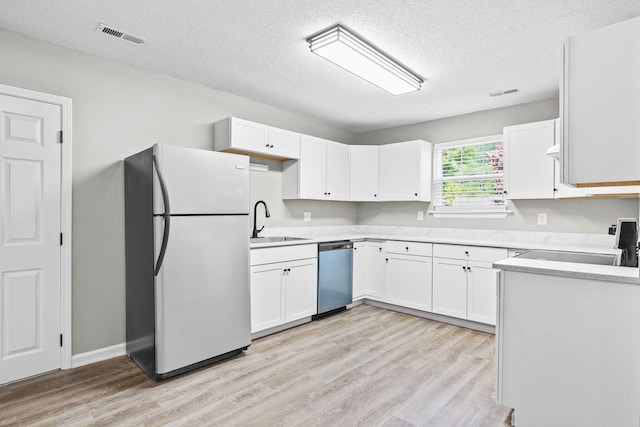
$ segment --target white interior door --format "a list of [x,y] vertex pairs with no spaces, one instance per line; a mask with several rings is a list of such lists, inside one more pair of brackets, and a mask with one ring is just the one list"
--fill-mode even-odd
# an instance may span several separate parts
[[57,138],[61,127],[60,106],[0,94],[0,384],[58,369],[61,361],[60,340],[61,325],[60,302],[60,233],[61,149]]

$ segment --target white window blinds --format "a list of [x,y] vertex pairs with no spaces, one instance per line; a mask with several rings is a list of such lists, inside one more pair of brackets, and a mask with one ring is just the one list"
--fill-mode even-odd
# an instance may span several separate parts
[[506,210],[503,189],[503,148],[501,136],[477,139],[436,145],[434,149],[434,211],[459,211]]

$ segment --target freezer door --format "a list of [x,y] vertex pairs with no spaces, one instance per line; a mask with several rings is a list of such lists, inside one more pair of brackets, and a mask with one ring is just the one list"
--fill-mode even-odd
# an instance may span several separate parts
[[156,160],[154,178],[154,214],[161,214],[165,212],[165,208],[162,190],[158,176],[158,170],[164,182],[170,203],[171,214],[208,214],[249,213],[249,157],[241,155],[158,144],[153,147]]
[[[163,374],[249,345],[251,341],[250,329],[249,246],[249,225],[248,216],[199,216],[173,217],[164,261],[156,278],[156,346],[157,374]],[[156,242],[160,241],[158,234],[162,232],[163,218],[155,217]]]

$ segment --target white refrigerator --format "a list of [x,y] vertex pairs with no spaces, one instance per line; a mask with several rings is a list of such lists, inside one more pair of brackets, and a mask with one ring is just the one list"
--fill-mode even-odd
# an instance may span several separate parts
[[164,145],[156,145],[125,159],[125,201],[127,353],[153,380],[161,380],[239,354],[250,345],[249,228],[249,160],[247,156]]

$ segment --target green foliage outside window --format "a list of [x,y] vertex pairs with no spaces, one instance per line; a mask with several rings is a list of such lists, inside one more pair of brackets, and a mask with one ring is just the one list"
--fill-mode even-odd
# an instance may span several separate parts
[[497,206],[504,205],[502,172],[503,174],[503,146],[501,141],[487,143],[446,148],[442,150],[442,188],[442,206],[470,205]]

